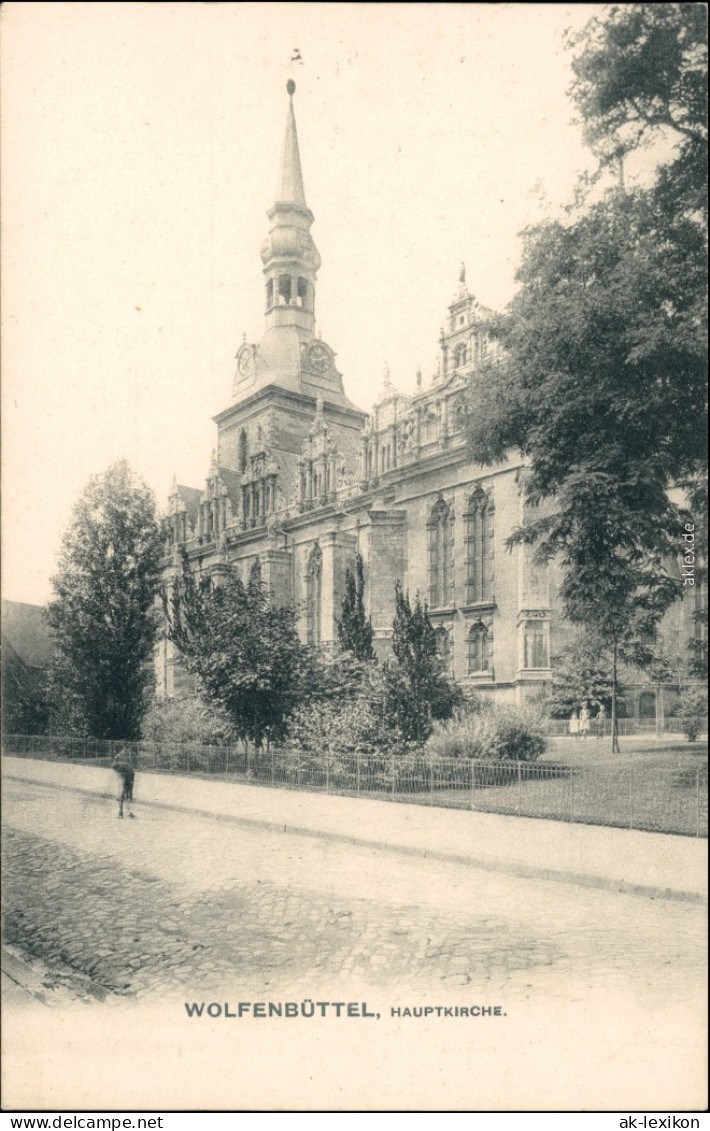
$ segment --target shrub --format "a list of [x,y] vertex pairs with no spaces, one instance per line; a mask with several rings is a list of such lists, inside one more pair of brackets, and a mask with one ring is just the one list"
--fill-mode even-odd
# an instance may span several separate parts
[[454,719],[437,724],[427,744],[426,753],[434,758],[447,759],[454,758],[533,761],[537,760],[545,750],[547,744],[543,732],[539,715],[530,709],[504,705],[492,705],[472,714],[459,713]]
[[191,695],[178,698],[155,698],[143,720],[142,733],[143,740],[158,743],[192,743],[208,745],[229,745],[235,741],[229,719],[220,708],[197,695]]
[[309,760],[333,764],[356,753],[368,755],[377,754],[382,755],[394,753],[393,732],[384,726],[380,715],[374,708],[366,694],[347,700],[316,701],[298,708],[290,715],[287,736],[288,746]]
[[683,693],[680,703],[680,713],[685,736],[688,741],[696,741],[702,731],[708,708],[707,696],[701,691],[697,689],[690,689]]

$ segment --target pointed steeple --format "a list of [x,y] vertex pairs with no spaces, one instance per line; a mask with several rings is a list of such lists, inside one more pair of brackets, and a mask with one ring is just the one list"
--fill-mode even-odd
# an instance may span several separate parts
[[290,79],[287,85],[289,103],[280,174],[276,200],[268,214],[271,225],[268,237],[262,246],[261,254],[266,282],[266,329],[290,326],[299,328],[310,339],[314,334],[315,280],[321,261],[310,231],[314,217],[306,205],[293,104],[294,82]]
[[293,105],[293,95],[295,91],[295,83],[290,79],[287,85],[289,102],[279,182],[277,189],[276,202],[293,202],[305,208],[307,207],[303,182],[295,117]]

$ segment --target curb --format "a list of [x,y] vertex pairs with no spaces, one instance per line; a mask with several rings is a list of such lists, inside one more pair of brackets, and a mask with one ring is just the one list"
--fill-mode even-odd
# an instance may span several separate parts
[[[327,830],[287,824],[266,819],[240,816],[166,802],[141,800],[142,807],[187,813],[203,818],[281,833],[350,844],[363,848],[375,849],[400,855],[458,864],[487,871],[609,891],[614,893],[706,906],[708,897],[696,891],[627,882],[603,875],[559,869],[543,865],[532,865],[513,860],[500,860],[417,846],[352,836]],[[50,789],[64,790],[106,800],[115,800],[113,794],[101,793],[82,787],[38,780],[6,773],[7,779],[31,784]]]

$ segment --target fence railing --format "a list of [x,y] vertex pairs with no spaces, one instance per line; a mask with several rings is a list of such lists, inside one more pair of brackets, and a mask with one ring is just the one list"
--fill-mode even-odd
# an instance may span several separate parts
[[129,743],[47,736],[3,736],[3,750],[8,755],[110,766],[117,750],[123,746],[134,753],[138,770],[196,775],[291,788],[383,799],[402,802],[699,836],[708,836],[708,763],[677,768],[572,766],[563,763],[437,759],[411,755],[390,757],[354,752],[343,756],[311,758],[296,750],[277,748],[248,755],[243,748],[210,746],[197,744]]
[[[658,722],[652,719],[618,719],[618,732],[620,737],[646,736],[658,734],[674,734],[683,735],[685,731],[685,720],[680,717],[664,718]],[[547,737],[564,737],[569,736],[569,720],[563,719],[548,719],[543,722],[543,731]],[[608,717],[601,723],[594,719],[590,720],[590,734],[607,736],[611,736],[611,721]],[[700,733],[708,735],[708,718],[701,721]]]

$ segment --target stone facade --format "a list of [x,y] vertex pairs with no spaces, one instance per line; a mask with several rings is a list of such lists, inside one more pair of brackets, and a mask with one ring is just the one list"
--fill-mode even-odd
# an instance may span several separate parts
[[[310,232],[313,217],[305,202],[293,107],[290,99],[281,178],[275,205],[267,212],[272,226],[261,251],[266,291],[265,331],[260,343],[241,342],[230,405],[216,417],[217,446],[203,491],[175,485],[170,496],[166,530],[165,576],[168,582],[180,569],[180,545],[197,568],[215,572],[228,562],[245,576],[256,555],[276,603],[296,603],[302,640],[322,645],[335,641],[346,570],[360,553],[365,565],[366,599],[378,652],[386,653],[392,630],[395,579],[426,600],[450,671],[459,682],[521,701],[542,689],[551,679],[551,661],[570,635],[561,612],[554,567],[538,568],[527,548],[506,549],[506,540],[525,517],[523,462],[514,458],[493,469],[472,464],[464,441],[465,387],[491,345],[485,331],[489,312],[468,291],[463,268],[440,335],[438,370],[425,382],[419,372],[414,395],[398,393],[386,373],[381,394],[369,416],[348,401],[332,348],[315,334],[315,282],[320,259]],[[167,642],[161,652],[159,687],[168,695],[178,690],[179,668]]]

